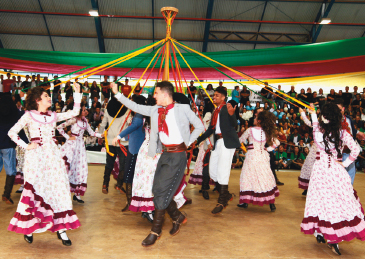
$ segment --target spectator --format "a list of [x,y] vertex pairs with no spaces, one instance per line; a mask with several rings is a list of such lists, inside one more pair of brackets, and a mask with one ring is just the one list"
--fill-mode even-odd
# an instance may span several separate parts
[[255,110],[255,107],[251,105],[250,101],[247,101],[246,104],[246,110],[251,111]]
[[[303,154],[306,159],[309,153],[309,147],[305,147],[303,151]],[[313,141],[311,141],[310,145],[312,146],[313,145]]]
[[12,80],[11,78],[11,74],[9,73],[7,73],[7,79],[3,79],[2,83],[3,87],[3,92],[6,93],[10,93],[12,87],[11,87],[14,82],[13,78]]
[[335,94],[335,90],[333,89],[331,89],[329,94],[327,96],[327,100],[328,102],[333,101],[334,101],[337,96]]
[[242,161],[241,163],[239,155],[239,151],[237,148],[236,150],[233,157],[232,162],[232,168],[241,168],[242,164]]
[[289,164],[290,162],[290,168],[293,169],[301,169],[305,159],[304,155],[300,152],[300,150],[298,146],[295,146],[294,148],[294,152],[291,154]]
[[83,95],[83,98],[85,98],[86,104],[86,108],[89,108],[89,98],[90,90],[88,81],[85,81],[83,87],[81,87]]
[[297,144],[301,138],[301,136],[298,132],[298,130],[299,129],[295,128],[292,134],[289,136],[289,140],[293,142],[295,144]]
[[240,104],[241,102],[240,108],[242,108],[246,106],[246,105],[249,100],[250,92],[245,85],[244,87],[243,85],[243,88],[241,92],[240,93]]
[[93,124],[94,128],[98,126],[101,122],[103,118],[104,113],[101,111],[100,107],[97,106],[93,115]]
[[141,85],[140,87],[140,83],[139,81],[134,90],[134,95],[140,95],[142,90]]
[[73,93],[73,89],[72,88],[71,83],[70,81],[66,81],[68,82],[66,83],[64,93],[65,91],[65,100],[67,101]]
[[319,90],[319,94],[317,96],[319,104],[320,109],[322,109],[323,105],[325,105],[327,100],[326,96],[323,94],[323,90],[321,87]]
[[356,126],[358,130],[363,129],[365,129],[364,122],[362,121],[360,116],[356,116],[354,123]]
[[286,169],[288,167],[287,162],[287,154],[288,153],[284,152],[284,148],[283,145],[281,145],[278,147],[278,151],[275,154],[275,164],[277,169],[281,169],[282,168]]
[[352,108],[354,113],[355,113],[360,110],[361,104],[362,106],[361,96],[362,95],[358,94],[357,93],[356,98],[352,103]]
[[300,101],[304,102],[308,102],[308,99],[307,94],[306,94],[304,89],[301,89],[300,95],[299,93],[297,97]]
[[27,93],[28,89],[31,89],[31,82],[29,81],[30,77],[31,76],[27,75],[26,74],[25,81],[23,81],[21,85],[21,89],[26,91]]
[[58,97],[61,92],[61,86],[62,82],[59,80],[57,75],[55,75],[54,78],[53,83],[54,87],[52,95],[52,101],[54,105],[58,101]]
[[129,81],[126,77],[125,82],[125,84],[121,86],[121,92],[125,97],[129,96],[130,92],[132,91],[132,87],[129,85]]
[[283,123],[283,126],[281,126],[281,131],[286,137],[287,139],[290,134],[290,128],[288,124],[288,122],[284,122],[286,123]]
[[99,93],[100,93],[100,89],[97,84],[96,81],[93,81],[92,84],[91,89],[90,87],[91,99],[94,100],[96,96],[97,100],[101,99],[100,98]]
[[311,142],[312,140],[312,138],[310,137],[308,132],[307,131],[304,135],[304,139],[303,139],[305,144],[307,144]]
[[287,156],[287,157],[291,157],[290,156],[294,151],[294,147],[295,147],[294,143],[290,140],[289,139],[288,143],[284,149],[286,150]]
[[[197,91],[196,87],[194,85],[194,81],[191,80],[190,83],[190,85],[187,90],[187,95],[191,103],[193,99],[195,102],[195,95]],[[191,92],[191,96],[190,94]]]
[[352,93],[352,101],[356,100],[356,97],[358,93],[359,95],[358,90],[358,86],[354,86],[353,90],[355,91]]
[[[284,95],[282,94],[280,94],[285,92],[281,90],[281,85],[278,85],[278,90],[277,95],[275,99],[276,105],[277,103],[277,108],[279,107],[281,107],[279,108],[284,107],[284,99],[280,97],[284,97]],[[280,91],[281,93],[279,93]]]
[[238,104],[240,101],[240,99],[239,86],[235,86],[234,90],[232,92],[232,100],[233,100]]
[[311,89],[310,86],[307,90],[306,96],[307,94],[307,100],[305,100],[309,103],[313,103],[313,94]]
[[342,95],[342,97],[344,101],[344,107],[346,107],[350,104],[352,103],[352,95],[353,94],[349,93],[349,86],[347,86],[345,87],[345,91]]
[[108,82],[109,76],[105,75],[104,77],[104,81],[100,83],[102,90],[102,95],[103,101],[106,97],[107,98],[109,99],[111,95],[110,82]]

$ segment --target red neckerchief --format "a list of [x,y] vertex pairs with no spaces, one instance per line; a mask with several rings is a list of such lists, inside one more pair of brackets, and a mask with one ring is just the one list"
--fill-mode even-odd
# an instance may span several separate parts
[[349,134],[351,134],[351,130],[347,121],[347,120],[346,116],[343,116],[343,120],[341,124],[342,125],[342,129],[346,130]]
[[40,112],[40,115],[51,116],[48,112]]
[[167,124],[165,120],[166,118],[167,113],[168,115],[169,110],[173,108],[174,107],[174,103],[173,103],[163,108],[163,107],[158,109],[158,115],[159,113],[158,120],[158,126],[159,132],[164,132],[168,137],[169,135],[168,128]]
[[215,110],[213,114],[212,120],[211,122],[211,126],[215,126],[217,122],[218,116],[220,111],[223,107],[226,104],[221,104],[223,105],[219,105]]

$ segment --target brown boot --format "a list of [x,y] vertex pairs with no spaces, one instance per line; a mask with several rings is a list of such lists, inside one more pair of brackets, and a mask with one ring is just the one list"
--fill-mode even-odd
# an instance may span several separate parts
[[15,179],[15,175],[11,176],[7,175],[6,177],[6,181],[4,189],[4,194],[2,196],[2,200],[6,202],[6,203],[10,205],[14,204],[13,200],[11,198],[11,194]]
[[126,192],[127,202],[126,206],[122,209],[122,213],[123,212],[128,210],[131,203],[132,195],[132,183],[126,183]]
[[156,209],[155,212],[152,225],[151,231],[149,235],[142,241],[142,246],[147,247],[154,245],[156,241],[157,240],[161,237],[162,231],[162,226],[164,221],[165,211],[167,210],[160,210]]
[[185,215],[178,210],[176,202],[173,199],[166,210],[168,214],[169,214],[172,220],[173,225],[171,231],[170,229],[170,234],[173,235],[173,236],[178,234],[179,233],[181,224],[185,224],[187,221],[187,219]]
[[[216,206],[212,211],[212,214],[217,214],[221,212],[228,204],[228,200],[230,199],[228,189],[228,185],[219,185],[219,190],[220,196],[219,194],[218,202]],[[231,197],[232,199],[232,194]]]
[[126,191],[123,187],[123,182],[124,170],[120,170],[119,173],[117,181],[117,184],[115,184],[115,189],[119,191],[120,191],[121,194],[125,194],[126,192]]

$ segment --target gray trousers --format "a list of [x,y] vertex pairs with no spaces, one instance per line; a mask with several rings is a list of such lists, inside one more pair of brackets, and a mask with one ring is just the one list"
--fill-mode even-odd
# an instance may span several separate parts
[[176,191],[180,185],[181,182],[184,175],[187,162],[186,152],[182,152],[174,153],[163,152],[158,162],[154,178],[153,184],[152,191],[154,195],[153,201],[155,206],[155,209],[162,210],[166,209],[172,200]]

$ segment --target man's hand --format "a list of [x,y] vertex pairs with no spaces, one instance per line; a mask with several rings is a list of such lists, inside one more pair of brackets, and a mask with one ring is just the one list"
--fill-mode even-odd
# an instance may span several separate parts
[[111,81],[110,86],[111,88],[113,93],[116,94],[118,93],[118,85],[116,83],[112,82]]
[[208,147],[209,150],[212,150],[213,148],[212,144],[209,144]]
[[357,139],[361,140],[365,140],[365,134],[362,132],[358,132],[356,136],[357,138]]
[[234,107],[229,103],[227,103],[227,109],[230,116],[232,116],[235,112],[237,105]]
[[119,141],[118,137],[115,137],[112,142],[113,146],[117,146],[118,144],[118,139]]
[[32,142],[27,146],[26,150],[30,150],[35,149],[38,147],[38,144],[34,142]]

